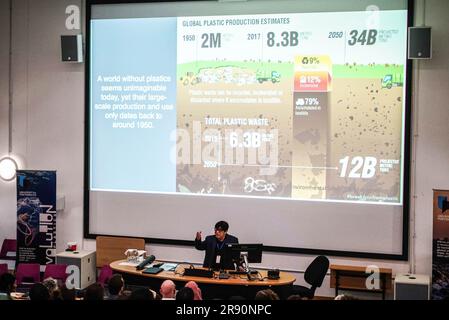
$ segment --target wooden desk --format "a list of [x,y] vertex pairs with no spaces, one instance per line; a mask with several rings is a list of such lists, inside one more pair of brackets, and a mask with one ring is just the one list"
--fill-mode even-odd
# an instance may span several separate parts
[[372,274],[366,272],[368,267],[339,265],[330,265],[331,276],[330,283],[330,287],[335,289],[335,295],[338,295],[339,290],[343,290],[358,291],[379,293],[382,294],[382,299],[385,299],[385,294],[387,290],[391,288],[392,276],[392,269],[388,268],[379,268],[379,273],[380,289],[371,289],[366,287],[366,279]]
[[[194,277],[181,275],[183,267],[189,268],[189,264],[178,265],[176,272],[170,271],[163,271],[157,274],[146,274],[136,270],[133,266],[119,265],[127,260],[119,260],[111,263],[110,266],[114,271],[123,275],[126,283],[130,284],[129,281],[140,284],[153,284],[156,286],[152,289],[158,292],[160,285],[163,281],[168,279],[173,281],[181,287],[188,281],[195,281],[201,288],[210,293],[210,298],[217,297],[214,293],[218,290],[222,293],[228,293],[231,295],[242,295],[249,296],[253,300],[256,291],[266,288],[271,288],[283,297],[287,297],[291,293],[292,286],[296,279],[292,274],[284,272],[280,272],[280,279],[276,280],[271,280],[267,279],[261,280],[248,280],[246,275],[233,275],[228,279],[219,279],[216,272],[214,278]],[[263,278],[267,277],[267,271],[263,270],[258,270]],[[226,297],[226,294],[221,295]]]

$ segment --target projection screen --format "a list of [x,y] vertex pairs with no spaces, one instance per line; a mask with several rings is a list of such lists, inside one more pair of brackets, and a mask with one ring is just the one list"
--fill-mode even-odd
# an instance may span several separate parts
[[408,250],[409,110],[407,43],[407,29],[411,14],[409,1],[303,1],[278,0],[274,1],[195,1],[132,3],[121,4],[103,1],[89,1],[87,14],[85,217],[85,236],[114,235],[144,237],[153,243],[191,244],[196,231],[211,232],[216,221],[227,220],[231,227],[229,232],[238,236],[242,243],[263,243],[266,250],[396,259],[406,259]]

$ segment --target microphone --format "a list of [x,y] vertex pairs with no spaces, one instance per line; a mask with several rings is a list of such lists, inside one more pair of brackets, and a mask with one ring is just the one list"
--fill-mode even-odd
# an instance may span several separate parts
[[151,255],[148,257],[137,266],[136,265],[136,270],[140,270],[144,269],[147,264],[151,264],[155,259],[155,256],[153,255]]

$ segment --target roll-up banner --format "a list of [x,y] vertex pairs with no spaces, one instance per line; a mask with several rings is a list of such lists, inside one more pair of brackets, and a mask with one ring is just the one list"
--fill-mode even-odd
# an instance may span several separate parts
[[432,299],[437,300],[444,300],[449,299],[449,190],[438,190],[434,189],[433,204],[433,238],[432,261]]
[[17,264],[22,263],[39,263],[42,270],[45,265],[54,263],[56,252],[56,171],[26,170],[17,170],[17,177]]

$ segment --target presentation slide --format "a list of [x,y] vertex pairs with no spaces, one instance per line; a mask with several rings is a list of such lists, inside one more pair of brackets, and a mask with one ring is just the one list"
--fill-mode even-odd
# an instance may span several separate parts
[[406,10],[380,11],[178,17],[92,20],[92,97],[91,190],[271,197],[306,200],[401,203],[405,65],[406,61]]
[[197,230],[209,230],[219,219],[228,221],[241,241],[275,247],[317,249],[398,255],[404,254],[404,212],[408,195],[407,150],[407,27],[410,14],[405,1],[294,1],[288,0],[266,1],[249,0],[244,2],[190,1],[157,3],[93,4],[89,20],[88,75],[88,126],[87,173],[89,234],[140,236],[153,239],[192,240]]

